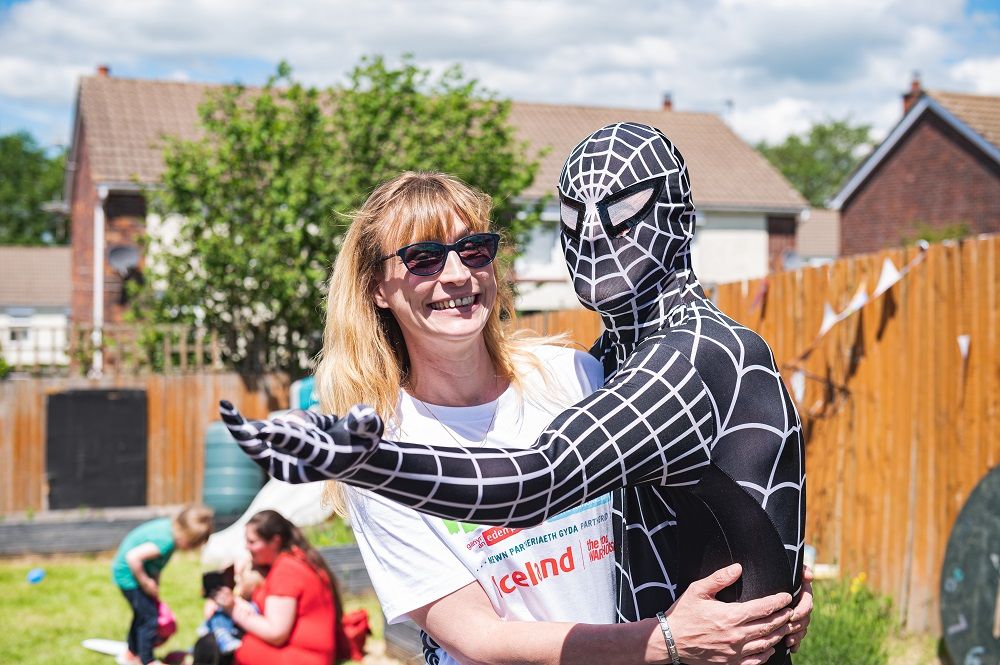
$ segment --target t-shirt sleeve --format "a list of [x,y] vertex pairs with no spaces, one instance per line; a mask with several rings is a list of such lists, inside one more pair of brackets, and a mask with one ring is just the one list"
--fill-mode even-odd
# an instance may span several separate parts
[[310,580],[305,564],[297,565],[295,561],[290,559],[291,555],[285,555],[278,558],[267,577],[267,590],[269,596],[293,597],[297,599],[301,598],[306,585]]
[[156,574],[168,563],[171,558],[176,546],[173,534],[172,522],[165,519],[148,533],[149,542],[153,543],[158,549],[160,553],[156,564],[153,568]]
[[445,544],[440,536],[423,516],[411,509],[367,491],[348,488],[351,523],[364,561],[388,623],[396,623],[406,620],[409,612],[433,602],[475,581],[475,577]]
[[581,351],[574,351],[574,368],[584,396],[589,394],[602,387],[605,382],[603,365],[598,360],[588,353]]

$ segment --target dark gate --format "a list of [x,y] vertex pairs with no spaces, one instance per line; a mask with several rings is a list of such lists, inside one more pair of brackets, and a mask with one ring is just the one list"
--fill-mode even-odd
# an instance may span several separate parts
[[46,466],[48,485],[48,504],[50,509],[65,509],[83,506],[97,507],[146,505],[147,491],[147,399],[145,390],[112,389],[108,390],[73,390],[50,395],[47,400]]

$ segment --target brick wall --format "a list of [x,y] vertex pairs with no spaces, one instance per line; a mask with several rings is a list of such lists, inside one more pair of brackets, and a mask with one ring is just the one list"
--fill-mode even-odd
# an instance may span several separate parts
[[[82,122],[77,137],[77,165],[72,184],[71,227],[71,273],[72,277],[71,320],[75,323],[91,323],[93,319],[93,294],[94,210],[99,200],[92,174],[86,140],[86,128]],[[104,317],[106,323],[121,322],[125,307],[121,303],[122,279],[107,261],[107,251],[116,246],[127,245],[138,247],[138,238],[145,226],[146,204],[141,194],[110,193],[105,203]]]
[[97,199],[97,193],[91,175],[91,168],[86,139],[86,126],[81,122],[75,137],[76,143],[76,165],[71,186],[71,207],[70,214],[71,236],[71,278],[72,282],[71,303],[71,320],[75,323],[92,322],[93,292],[93,214]]
[[842,255],[870,252],[902,244],[903,239],[913,237],[918,226],[924,224],[938,228],[965,223],[972,233],[1000,232],[1000,168],[934,114],[927,114],[907,133],[841,210]]
[[767,216],[768,247],[768,265],[770,269],[781,269],[782,259],[785,251],[795,251],[796,216]]

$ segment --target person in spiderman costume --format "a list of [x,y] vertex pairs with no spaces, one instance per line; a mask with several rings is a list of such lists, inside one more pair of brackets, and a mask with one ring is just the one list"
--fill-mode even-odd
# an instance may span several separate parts
[[[481,524],[531,526],[613,489],[619,621],[651,618],[678,599],[690,583],[737,562],[743,574],[717,598],[738,602],[786,591],[794,597],[802,590],[805,513],[804,446],[800,419],[765,340],[723,313],[706,296],[690,265],[695,213],[687,170],[681,154],[659,129],[626,121],[603,127],[582,141],[569,155],[560,175],[561,243],[580,303],[601,314],[605,330],[591,351],[604,365],[607,384],[558,416],[530,449],[435,447],[381,439],[382,421],[364,404],[352,408],[345,418],[311,413],[269,421],[245,421],[227,401],[222,403],[221,415],[245,451],[272,476],[292,483],[334,479],[376,492],[427,514]],[[787,648],[779,648],[768,663],[791,662]]]

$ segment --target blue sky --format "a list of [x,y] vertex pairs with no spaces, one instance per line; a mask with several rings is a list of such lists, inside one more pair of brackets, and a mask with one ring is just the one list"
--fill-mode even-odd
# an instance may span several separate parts
[[317,85],[337,85],[362,55],[380,53],[393,61],[409,51],[419,64],[439,70],[457,61],[489,88],[515,100],[655,109],[669,90],[677,110],[718,112],[747,140],[777,140],[828,117],[871,123],[882,134],[900,117],[900,94],[908,87],[912,71],[919,71],[926,88],[1000,95],[1000,0],[840,0],[831,3],[796,0],[551,0],[539,3],[533,0],[369,0],[350,3],[333,0],[190,0],[182,4],[170,0],[0,0],[0,133],[29,130],[46,146],[68,142],[77,80],[102,64],[110,65],[113,76],[258,84],[264,81],[281,58],[290,62],[299,78]]

